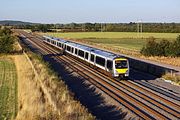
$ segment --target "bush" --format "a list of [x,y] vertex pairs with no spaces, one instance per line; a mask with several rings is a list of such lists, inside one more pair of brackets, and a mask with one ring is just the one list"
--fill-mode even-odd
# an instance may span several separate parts
[[163,39],[162,42],[161,40],[158,46],[160,48],[156,48],[159,49],[159,56],[168,56],[168,54],[170,46],[170,42],[167,40]]
[[174,43],[176,51],[175,49],[175,52],[176,56],[180,57],[178,56],[180,56],[180,35],[179,35]]
[[179,57],[180,55],[180,34],[174,42],[170,42],[167,40],[163,40],[165,39],[161,40],[158,44],[155,40],[156,39],[152,37],[148,39],[148,40],[145,46],[141,49],[140,53],[146,56],[164,56]]
[[13,51],[14,37],[10,34],[12,34],[11,30],[7,28],[3,28],[5,29],[1,29],[0,32],[0,53],[9,53]]
[[147,42],[146,46],[143,47],[141,51],[141,54],[144,54],[146,56],[154,56],[158,55],[158,48],[157,50],[158,46],[158,43],[156,42],[154,37],[150,37]]

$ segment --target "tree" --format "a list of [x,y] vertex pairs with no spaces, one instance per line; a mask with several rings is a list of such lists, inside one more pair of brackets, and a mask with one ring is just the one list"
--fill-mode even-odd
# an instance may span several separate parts
[[0,31],[0,53],[9,53],[13,51],[14,37],[10,34],[12,34],[12,31],[10,29],[6,28],[5,28],[1,30]]

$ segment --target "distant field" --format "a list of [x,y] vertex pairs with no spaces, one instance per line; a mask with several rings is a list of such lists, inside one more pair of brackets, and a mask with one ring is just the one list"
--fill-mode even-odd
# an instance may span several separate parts
[[176,38],[180,33],[142,33],[141,35],[134,32],[79,32],[73,33],[69,32],[71,33],[49,33],[45,34],[48,35],[61,38],[66,38],[81,39],[86,42],[94,43],[99,44],[105,45],[107,46],[126,49],[137,50],[139,51],[143,46],[146,42],[146,38],[148,38],[152,36],[156,38],[157,38],[157,40],[163,39],[172,40],[176,39]]
[[158,38],[162,39],[160,38],[171,39],[175,39],[179,34],[180,36],[180,33],[143,33],[140,35],[139,33],[139,35],[135,32],[70,32],[68,33],[47,33],[50,35],[63,38],[69,38],[84,39],[88,39],[88,38],[92,39],[95,38],[93,39],[100,38],[117,38],[115,39],[124,38],[131,38],[129,39],[134,38],[132,39],[137,38],[150,38],[148,37],[152,36],[156,38]]
[[118,48],[128,49],[135,50],[140,50],[143,46],[144,45],[145,45],[146,40],[144,39],[86,39],[83,41],[87,41],[91,43],[99,44],[104,45],[109,47],[113,47],[111,46]]
[[17,78],[16,69],[15,65],[12,60],[0,58],[0,120],[13,119],[14,119],[17,113]]

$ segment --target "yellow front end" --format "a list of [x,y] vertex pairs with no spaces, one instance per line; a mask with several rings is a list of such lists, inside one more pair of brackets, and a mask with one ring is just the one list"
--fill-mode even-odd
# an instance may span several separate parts
[[116,70],[119,74],[123,74],[127,73],[128,69],[129,68],[126,68],[122,69],[116,69]]
[[118,58],[116,59],[115,60],[115,66],[116,76],[119,75],[117,76],[123,75],[127,77],[128,75],[129,77],[129,67],[128,60],[125,58]]

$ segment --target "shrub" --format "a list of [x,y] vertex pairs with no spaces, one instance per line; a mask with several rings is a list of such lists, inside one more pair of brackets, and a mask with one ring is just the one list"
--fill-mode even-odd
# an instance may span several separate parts
[[162,42],[161,40],[158,46],[160,48],[156,48],[159,49],[159,56],[168,56],[168,54],[170,46],[170,42],[167,40],[163,39]]
[[154,40],[156,39],[152,37],[148,39],[148,40],[145,46],[141,49],[140,53],[146,56],[164,56],[179,57],[180,55],[180,34],[175,41],[171,42],[168,42],[170,41],[164,39],[162,40],[158,43]]
[[13,51],[14,38],[13,37],[8,35],[3,35],[5,36],[0,37],[0,53],[9,53]]
[[179,57],[180,55],[180,35],[179,35],[174,43],[176,51],[175,49],[175,55]]
[[158,43],[156,42],[154,37],[150,37],[147,42],[146,46],[143,47],[141,51],[141,55],[142,54],[146,56],[153,56],[158,55],[158,49],[157,51],[158,45]]
[[14,37],[12,35],[12,31],[10,29],[6,28],[2,29],[0,29],[0,53],[9,53],[13,51]]

